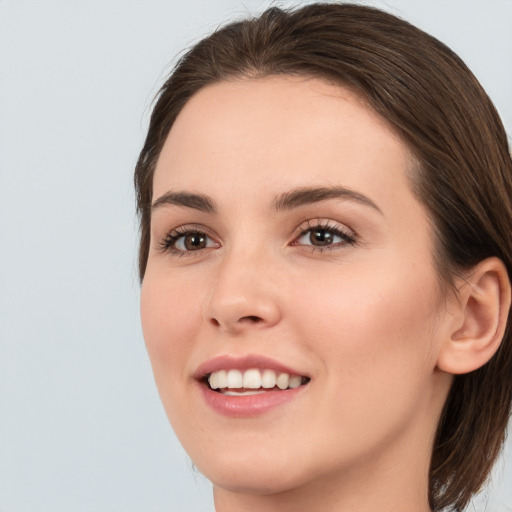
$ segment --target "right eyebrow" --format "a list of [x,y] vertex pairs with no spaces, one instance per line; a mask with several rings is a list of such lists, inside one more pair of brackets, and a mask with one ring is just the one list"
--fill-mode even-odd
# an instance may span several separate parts
[[207,195],[184,192],[178,192],[168,191],[152,203],[152,211],[165,205],[175,205],[198,210],[207,213],[216,213],[217,209],[214,201]]
[[339,186],[333,186],[331,187],[308,187],[298,188],[282,194],[275,199],[273,203],[273,207],[275,211],[284,211],[310,204],[318,203],[330,199],[339,199],[350,200],[363,205],[368,206],[375,210],[381,214],[383,213],[376,203],[366,196],[353,190]]

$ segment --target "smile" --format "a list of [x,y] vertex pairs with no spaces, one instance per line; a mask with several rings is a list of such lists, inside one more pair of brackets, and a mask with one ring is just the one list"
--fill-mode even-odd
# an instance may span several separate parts
[[196,381],[200,386],[203,398],[209,406],[222,415],[232,417],[243,417],[259,415],[294,400],[296,396],[309,387],[310,377],[303,375],[299,372],[263,356],[249,355],[239,358],[228,356],[221,356],[209,361],[201,366],[195,374]]
[[263,369],[253,368],[243,371],[236,369],[213,371],[207,378],[208,386],[213,390],[218,390],[222,393],[229,396],[246,396],[252,394],[259,394],[267,392],[267,390],[279,390],[294,389],[308,382],[309,378],[282,372],[277,372],[272,369]]

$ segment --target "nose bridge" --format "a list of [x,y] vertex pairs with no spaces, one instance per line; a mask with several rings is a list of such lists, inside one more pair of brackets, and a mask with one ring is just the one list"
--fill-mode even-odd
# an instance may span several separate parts
[[273,326],[280,320],[280,311],[278,306],[275,286],[271,277],[275,266],[269,253],[260,246],[240,243],[225,250],[224,256],[218,263],[217,272],[211,286],[211,292],[205,308],[205,319],[210,323],[221,329],[236,333],[251,328],[259,328]]

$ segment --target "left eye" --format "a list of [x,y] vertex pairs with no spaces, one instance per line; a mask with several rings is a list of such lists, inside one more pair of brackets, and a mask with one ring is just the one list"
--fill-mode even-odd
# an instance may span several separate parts
[[213,246],[213,244],[209,237],[203,233],[197,232],[181,235],[176,241],[174,245],[176,249],[186,251],[192,251],[199,250],[204,248]]
[[167,236],[162,245],[165,250],[183,253],[187,252],[198,251],[206,248],[217,247],[217,244],[208,235],[203,232],[197,231],[188,231],[180,233],[171,233]]
[[311,227],[303,231],[297,240],[297,244],[303,245],[307,245],[321,248],[324,247],[334,246],[348,244],[354,244],[355,240],[353,236],[337,228],[325,226],[318,226],[314,227]]

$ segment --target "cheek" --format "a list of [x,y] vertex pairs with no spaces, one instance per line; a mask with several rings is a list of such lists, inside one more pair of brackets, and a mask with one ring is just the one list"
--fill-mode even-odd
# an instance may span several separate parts
[[415,269],[414,265],[386,265],[384,261],[381,266],[376,266],[372,272],[359,272],[351,265],[350,272],[318,277],[314,286],[305,283],[295,296],[308,297],[307,301],[295,301],[295,317],[302,320],[298,330],[308,340],[310,353],[321,353],[323,365],[319,377],[326,375],[330,383],[345,390],[344,399],[355,403],[359,400],[369,401],[373,398],[377,402],[392,395],[406,399],[417,393],[431,376],[435,363],[435,335],[438,303],[437,284],[434,272],[427,268]]
[[156,383],[160,390],[163,379],[171,382],[182,378],[185,368],[185,364],[194,345],[195,334],[200,324],[200,306],[196,286],[185,286],[175,280],[160,276],[156,279],[147,274],[142,285],[141,296],[141,319],[144,338],[155,376]]
[[334,279],[318,279],[313,290],[306,286],[297,292],[310,300],[296,303],[295,318],[302,320],[296,332],[306,344],[312,359],[320,357],[321,361],[316,377],[319,391],[315,396],[317,418],[311,420],[315,425],[310,432],[321,432],[322,436],[316,449],[324,453],[326,458],[337,464],[336,454],[345,453],[348,460],[355,460],[379,446],[386,446],[396,440],[411,424],[424,431],[429,429],[435,400],[432,377],[435,364],[434,337],[437,299],[435,279],[430,274],[408,273],[398,268],[396,273],[388,274],[377,271],[369,274],[355,272],[353,266],[349,275]]

